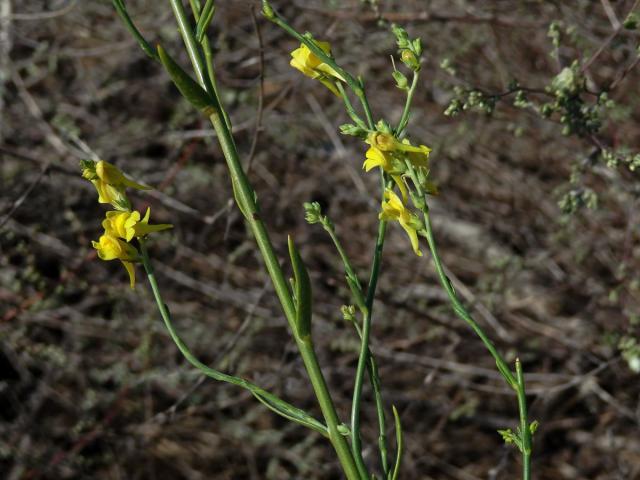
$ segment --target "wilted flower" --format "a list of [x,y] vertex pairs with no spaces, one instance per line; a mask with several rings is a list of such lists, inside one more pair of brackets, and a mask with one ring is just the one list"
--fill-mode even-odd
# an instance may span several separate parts
[[424,228],[423,224],[417,216],[407,208],[400,198],[390,189],[386,189],[384,193],[384,199],[382,203],[382,211],[379,215],[379,219],[387,221],[398,221],[399,223],[409,236],[414,253],[419,256],[423,256],[419,248],[418,236],[418,232]]
[[[336,80],[341,81],[345,81],[343,77],[334,69],[325,63],[304,44],[291,53],[292,58],[290,62],[291,66],[297,69],[307,76],[318,80],[333,92],[337,96],[341,96],[335,84]],[[315,41],[315,44],[329,56],[331,53],[329,42]]]
[[105,161],[101,160],[97,162],[83,161],[81,164],[83,168],[82,172],[82,176],[92,182],[99,194],[98,203],[109,203],[119,210],[130,210],[130,203],[125,193],[125,189],[128,187],[141,190],[147,190],[151,188],[128,179],[124,175],[116,166]]
[[[395,152],[416,153],[417,155],[412,157],[412,162],[417,161],[416,166],[427,166],[427,162],[431,149],[425,145],[415,146],[411,145],[408,139],[400,141],[391,134],[376,131],[369,134],[366,142],[373,147],[386,152]],[[424,165],[418,163],[423,161]]]

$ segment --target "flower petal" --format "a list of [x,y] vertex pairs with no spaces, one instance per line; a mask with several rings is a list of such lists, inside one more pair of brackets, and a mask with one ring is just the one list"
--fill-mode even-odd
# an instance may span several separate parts
[[122,261],[122,263],[125,268],[126,269],[129,276],[131,289],[135,289],[135,265],[131,262],[126,261]]

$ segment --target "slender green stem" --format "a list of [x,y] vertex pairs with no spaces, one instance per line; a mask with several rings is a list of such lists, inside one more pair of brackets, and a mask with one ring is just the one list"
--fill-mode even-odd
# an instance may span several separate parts
[[[356,480],[361,478],[347,442],[338,429],[340,421],[313,347],[310,337],[300,338],[296,334],[296,313],[292,297],[266,228],[260,216],[256,197],[241,163],[231,132],[225,120],[222,105],[216,104],[216,111],[210,117],[228,167],[236,200],[249,225],[262,256],[278,297],[299,350],[329,431],[329,437],[348,480]],[[205,68],[198,51],[196,38],[187,18],[184,8],[180,0],[170,0],[182,36],[196,74],[201,84],[205,85]]]
[[354,92],[359,99],[363,107],[369,128],[372,130],[374,129],[374,121],[370,106],[369,105],[365,90],[363,78],[359,77],[358,80],[359,84],[359,88]]
[[200,52],[196,38],[188,18],[183,4],[181,0],[169,0],[175,16],[179,29],[197,78],[200,84],[211,94],[214,93],[207,87],[206,74],[206,66]]
[[341,82],[336,82],[336,85],[344,101],[346,110],[351,119],[361,128],[366,130],[368,127],[363,121],[357,114]]
[[419,71],[414,71],[411,85],[407,93],[407,97],[401,117],[401,118],[395,131],[397,137],[402,138],[404,131],[408,124],[410,112],[410,108],[415,91],[418,84],[419,75]]
[[[204,59],[206,66],[207,75],[209,80],[213,95],[218,104],[223,105],[219,91],[213,61],[213,54],[209,38],[205,33],[201,43],[202,51],[204,55]],[[201,10],[201,5],[199,0],[190,0],[191,7],[196,23],[199,19]],[[228,130],[232,131],[232,126],[230,118],[226,110],[223,107],[222,111]]]
[[[292,298],[283,273],[276,256],[265,226],[260,217],[253,192],[241,164],[230,133],[220,115],[214,114],[211,119],[229,168],[240,208],[244,211],[248,222],[258,245],[290,326],[292,332],[296,331],[295,320],[296,316]],[[320,368],[310,337],[301,339],[294,335],[304,363],[329,430],[330,439],[338,455],[340,461],[349,479],[358,479],[360,475],[345,439],[337,429],[340,422],[325,380]]]
[[518,387],[518,399],[520,422],[520,426],[522,442],[522,456],[523,480],[530,480],[531,476],[531,467],[532,435],[530,426],[528,420],[526,396],[524,377],[520,360],[516,358],[516,375]]
[[454,312],[473,329],[495,360],[498,368],[510,386],[517,391],[517,381],[506,362],[476,321],[471,316],[458,298],[452,285],[446,274],[445,270],[438,253],[431,222],[430,214],[427,204],[426,196],[418,179],[417,174],[411,162],[407,160],[406,163],[409,175],[417,191],[418,197],[422,199],[422,205],[416,206],[422,210],[425,227],[424,235],[427,240],[432,256],[437,274],[441,284],[448,296],[453,308]]
[[523,480],[530,480],[530,461],[532,446],[531,432],[527,417],[527,409],[524,379],[520,362],[516,360],[516,377],[513,373],[505,360],[479,325],[472,317],[460,301],[446,273],[438,252],[433,232],[429,210],[426,201],[426,197],[418,180],[415,170],[409,161],[406,161],[407,166],[410,176],[419,196],[422,200],[422,205],[417,206],[422,210],[425,227],[424,235],[427,240],[441,285],[445,289],[456,315],[464,321],[478,336],[494,359],[498,369],[509,386],[515,390],[519,406],[520,426],[522,442]]
[[[373,390],[379,428],[379,437],[378,441],[382,466],[385,477],[387,476],[389,469],[387,455],[386,422],[377,364],[367,342],[367,356],[369,360],[366,365],[368,374]],[[331,222],[327,219],[322,222],[324,229],[328,232],[341,259],[344,266],[346,275],[353,280],[359,289],[358,293],[362,297],[363,293],[356,273],[335,231]],[[354,322],[354,326],[361,340],[361,345],[364,344],[364,337],[362,329]],[[371,308],[366,308],[364,318],[366,318]],[[367,304],[366,298],[362,303]],[[363,320],[363,324],[366,324],[366,320]]]
[[[244,204],[244,209],[247,213],[247,220],[253,232],[279,298],[282,304],[292,332],[296,332],[295,317],[295,311],[290,293],[265,227],[257,211],[257,206],[254,201],[253,192],[243,171],[232,140],[224,122],[219,115],[212,115],[211,120],[216,131],[224,154],[229,166],[230,172],[238,194],[238,201]],[[357,470],[345,439],[338,431],[339,420],[327,386],[312,345],[310,337],[302,339],[296,337],[296,341],[329,430],[330,438],[349,479],[360,477]]]
[[360,429],[362,394],[364,375],[365,370],[369,362],[369,341],[374,299],[375,295],[381,262],[387,223],[381,220],[379,223],[367,292],[366,303],[366,312],[363,323],[361,347],[354,385],[351,416],[351,430],[352,450],[357,462],[362,461],[362,449],[360,433]]
[[370,349],[369,351],[369,356],[370,360],[369,373],[373,391],[378,421],[379,431],[378,444],[383,472],[385,477],[389,475],[388,454],[388,449],[386,433],[386,421],[383,401],[377,363]]
[[440,282],[448,295],[454,311],[460,318],[468,324],[481,340],[496,362],[500,370],[512,388],[516,386],[516,380],[508,365],[501,355],[497,350],[492,342],[462,304],[458,298],[444,270],[444,267],[438,253],[434,237],[430,216],[428,210],[422,213],[425,223],[426,236]]

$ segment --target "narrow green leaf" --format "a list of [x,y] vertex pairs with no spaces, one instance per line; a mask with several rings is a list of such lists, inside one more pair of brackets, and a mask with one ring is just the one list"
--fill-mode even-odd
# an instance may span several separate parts
[[290,420],[312,429],[328,437],[328,428],[323,424],[304,411],[288,403],[258,386],[242,378],[223,373],[206,365],[195,356],[184,342],[177,332],[172,322],[170,312],[166,304],[160,302],[157,284],[148,257],[144,243],[141,242],[142,260],[150,280],[158,306],[162,305],[161,314],[170,336],[187,361],[205,375],[216,380],[235,385],[250,391],[257,399],[272,411]]
[[176,86],[183,96],[187,100],[206,115],[210,116],[219,110],[218,106],[215,100],[207,93],[205,89],[187,74],[159,44],[158,47],[158,55],[161,62]]
[[137,28],[128,14],[124,0],[112,0],[112,3],[118,14],[128,30],[138,43],[144,52],[151,58],[159,62],[159,58],[156,52],[146,40]]
[[297,333],[298,337],[304,338],[310,335],[311,331],[312,303],[312,297],[311,284],[308,272],[300,255],[290,235],[288,238],[288,245],[293,269],[295,285],[296,319]]
[[203,43],[204,37],[213,17],[216,8],[214,4],[214,0],[207,0],[206,4],[205,4],[200,13],[196,28],[196,38],[199,43]]
[[513,376],[512,372],[505,368],[501,363],[496,361],[496,365],[499,371],[509,386],[515,390],[518,388],[517,384],[513,382]]
[[268,408],[278,414],[294,422],[307,427],[327,437],[329,436],[328,429],[325,425],[304,411],[287,403],[275,396],[261,389],[255,389],[250,391],[256,398],[259,401]]
[[391,475],[389,480],[397,480],[399,473],[402,459],[403,451],[403,437],[401,424],[400,420],[399,415],[395,406],[392,407],[394,418],[396,436],[397,448],[396,458],[394,467]]
[[368,310],[366,306],[366,302],[363,296],[362,291],[356,279],[353,278],[348,275],[345,275],[346,280],[349,287],[352,293],[354,301],[356,305],[365,317]]

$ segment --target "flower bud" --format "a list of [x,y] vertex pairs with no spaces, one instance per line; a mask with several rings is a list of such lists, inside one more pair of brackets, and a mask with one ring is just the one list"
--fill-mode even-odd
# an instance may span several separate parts
[[408,81],[406,77],[402,72],[395,70],[394,70],[392,74],[393,77],[396,82],[397,89],[398,88],[402,90],[407,90],[408,88]]
[[416,56],[412,51],[408,49],[404,49],[401,53],[401,59],[404,64],[411,69],[415,71],[419,70],[420,66],[419,60]]

